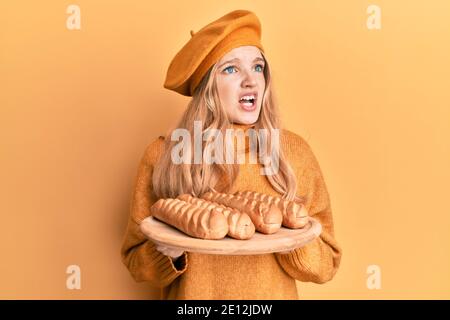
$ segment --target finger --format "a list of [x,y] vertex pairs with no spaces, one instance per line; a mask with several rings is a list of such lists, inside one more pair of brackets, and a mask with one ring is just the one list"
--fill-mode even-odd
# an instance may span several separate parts
[[182,255],[184,251],[176,249],[163,246],[160,246],[156,247],[156,249],[163,254],[167,256],[174,257],[174,258],[178,257]]
[[155,248],[157,249],[156,250],[166,255],[167,255],[168,248],[167,247],[159,246]]
[[170,250],[168,251],[169,255],[175,258],[180,256],[182,255],[184,251],[182,251],[175,249]]

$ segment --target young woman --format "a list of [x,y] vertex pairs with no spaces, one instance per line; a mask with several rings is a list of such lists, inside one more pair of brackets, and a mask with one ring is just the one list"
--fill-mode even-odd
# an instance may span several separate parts
[[[307,142],[299,136],[287,130],[280,129],[277,155],[278,169],[270,174],[265,174],[260,163],[218,163],[194,162],[178,164],[173,161],[172,150],[179,141],[172,141],[171,136],[161,137],[150,143],[144,153],[139,168],[132,200],[130,217],[121,252],[123,261],[136,281],[148,281],[161,289],[161,299],[299,299],[295,280],[323,283],[332,279],[340,263],[341,251],[334,237],[333,224],[329,194],[318,162]],[[171,62],[164,87],[192,98],[177,127],[188,130],[193,140],[197,138],[194,128],[195,122],[200,125],[202,134],[211,128],[223,132],[227,129],[265,129],[272,130],[280,128],[278,112],[272,91],[269,65],[260,42],[261,32],[259,19],[250,11],[236,10],[209,24],[196,33],[191,31],[191,39],[180,51]],[[304,201],[308,213],[322,223],[322,232],[320,236],[305,246],[286,253],[241,256],[211,255],[187,252],[179,252],[156,246],[141,233],[138,223],[150,215],[150,206],[160,198],[174,198],[183,193],[188,193],[197,196],[210,190],[231,193],[248,190],[284,197],[289,200]],[[250,142],[248,138],[245,145],[237,148],[236,154],[248,154]],[[211,142],[206,140],[201,144],[204,151]]]

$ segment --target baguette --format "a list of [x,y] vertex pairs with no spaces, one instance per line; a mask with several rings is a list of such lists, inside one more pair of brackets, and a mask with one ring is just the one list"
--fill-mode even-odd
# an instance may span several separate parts
[[203,199],[198,198],[192,196],[188,194],[183,194],[179,196],[178,195],[178,199],[194,204],[202,208],[210,210],[216,209],[218,211],[222,212],[226,218],[228,222],[228,228],[229,226],[228,235],[230,237],[241,240],[245,240],[250,238],[254,235],[255,231],[255,227],[250,218],[244,211],[244,213],[234,208],[227,207],[223,205]]
[[239,196],[253,200],[262,201],[271,204],[276,204],[281,211],[283,215],[283,226],[294,229],[303,228],[307,224],[308,220],[308,213],[306,209],[304,204],[298,203],[284,199],[278,197],[256,192],[250,191],[243,191],[239,192],[236,192],[235,195]]
[[166,199],[161,199],[152,205],[151,210],[151,214],[156,218],[193,237],[204,239],[222,239],[228,234],[228,223],[223,213],[213,208],[212,210],[203,209],[197,205],[177,199],[168,198]]
[[271,206],[265,203],[240,197],[235,195],[215,192],[207,192],[200,197],[203,199],[219,203],[228,207],[234,208],[242,212],[247,213],[255,226],[256,230],[265,234],[271,234],[276,232],[280,229],[282,221],[282,214],[277,206]]

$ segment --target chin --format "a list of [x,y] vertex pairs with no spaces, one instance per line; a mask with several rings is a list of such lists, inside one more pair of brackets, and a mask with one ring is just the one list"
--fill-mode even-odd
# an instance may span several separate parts
[[237,115],[237,116],[234,122],[237,122],[243,124],[254,124],[258,119],[259,115],[259,111],[252,113],[246,113]]
[[236,122],[242,124],[253,124],[257,121],[258,117],[241,117],[237,118],[234,122]]
[[257,120],[249,119],[238,119],[237,122],[241,124],[254,124],[256,121]]

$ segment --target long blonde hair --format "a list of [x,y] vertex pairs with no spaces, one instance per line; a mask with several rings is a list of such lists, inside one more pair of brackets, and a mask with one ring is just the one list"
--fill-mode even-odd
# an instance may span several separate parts
[[[215,191],[228,192],[239,172],[239,164],[208,164],[203,161],[199,164],[183,164],[174,164],[171,157],[171,150],[179,142],[166,138],[163,153],[154,168],[153,177],[153,188],[155,195],[159,198],[174,198],[181,194],[186,193],[198,196],[208,191]],[[186,110],[176,128],[183,128],[189,131],[190,135],[194,140],[194,121],[200,120],[202,125],[202,134],[209,129],[217,129],[223,132],[231,125],[225,110],[220,102],[215,79],[218,64],[216,63],[209,70],[196,89],[188,105]],[[272,91],[270,70],[264,54],[260,51],[266,63],[263,70],[266,84],[262,100],[262,106],[259,117],[254,127],[256,130],[264,128],[271,132],[270,129],[280,128],[279,114]],[[279,169],[277,174],[265,176],[277,192],[281,193],[283,198],[290,200],[300,200],[304,198],[296,196],[297,184],[295,175],[280,146],[279,151]],[[215,189],[219,181],[224,186],[221,191]],[[206,145],[212,142],[207,141]]]

